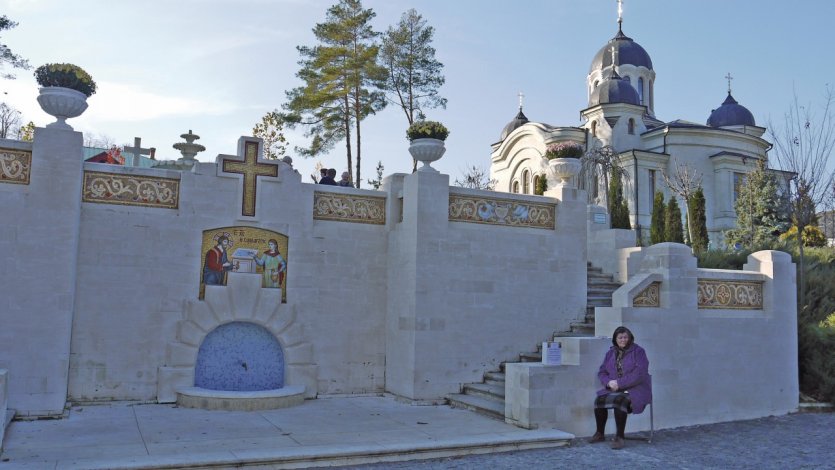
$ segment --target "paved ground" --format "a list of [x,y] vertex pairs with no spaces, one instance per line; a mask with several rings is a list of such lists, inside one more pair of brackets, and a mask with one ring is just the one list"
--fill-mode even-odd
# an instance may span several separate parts
[[608,443],[588,444],[576,438],[569,447],[463,457],[429,461],[393,463],[350,467],[354,469],[545,469],[575,468],[674,469],[835,469],[835,413],[804,413],[778,417],[675,429],[657,432],[652,444],[628,440],[625,449],[616,451],[610,449]]
[[[396,462],[341,468],[396,469],[493,469],[612,468],[686,469],[705,468],[810,469],[835,468],[835,413],[809,413],[656,432],[653,444],[629,440],[625,449],[613,452],[606,443],[592,445],[556,430],[528,431],[466,411],[440,406],[410,406],[399,403],[390,397],[354,397],[311,400],[296,408],[258,412],[221,412],[179,408],[169,405],[112,404],[71,408],[68,419],[13,422],[6,435],[4,452],[0,457],[0,469],[50,469],[229,468],[254,464],[254,468],[302,468],[311,465],[343,465],[414,456],[434,456],[435,460]],[[466,455],[499,449],[513,450],[571,443],[570,447],[561,447],[479,455]]]
[[298,407],[258,412],[210,411],[159,405],[113,404],[73,407],[65,420],[14,421],[8,429],[0,462],[0,469],[145,469],[193,467],[224,468],[255,464],[263,468],[302,468],[311,465],[345,465],[349,463],[376,462],[405,455],[426,455],[441,457],[503,448],[507,450],[568,444],[573,435],[556,430],[529,431],[467,411],[441,406],[413,406],[397,402],[391,396],[378,397],[324,398],[307,401]]

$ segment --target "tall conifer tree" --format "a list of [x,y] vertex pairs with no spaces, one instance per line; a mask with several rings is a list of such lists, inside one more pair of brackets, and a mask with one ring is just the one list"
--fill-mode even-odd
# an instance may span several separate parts
[[619,228],[630,229],[631,225],[629,219],[629,212],[627,203],[623,196],[623,186],[620,172],[614,171],[611,178],[608,194],[609,211],[610,215],[612,228]]
[[[312,29],[319,44],[313,47],[303,46],[296,47],[302,57],[298,64],[302,67],[296,74],[305,84],[287,92],[288,102],[283,105],[286,113],[282,116],[289,126],[300,124],[308,126],[306,135],[312,139],[308,149],[296,149],[304,156],[317,156],[331,149],[340,140],[345,139],[347,166],[352,179],[359,187],[361,180],[361,120],[385,107],[386,102],[383,90],[386,71],[377,64],[378,47],[374,42],[379,33],[372,30],[370,23],[375,14],[371,9],[363,9],[360,0],[340,0],[338,4],[331,6],[328,10],[325,22],[318,24]],[[353,175],[351,137],[352,126],[355,132],[356,150],[356,176]]]
[[688,209],[691,211],[690,216],[690,220],[692,223],[691,232],[693,236],[692,246],[695,253],[700,253],[707,250],[709,241],[706,223],[706,203],[701,185],[694,192],[688,205]]
[[666,231],[665,226],[665,208],[663,192],[657,191],[654,196],[651,220],[650,233],[650,243],[653,244],[661,243],[666,241],[665,234]]
[[750,248],[770,246],[778,234],[786,231],[790,225],[788,219],[787,202],[778,195],[778,186],[776,177],[768,168],[765,160],[758,160],[756,169],[746,175],[744,183],[737,188],[737,198],[735,202],[735,209],[737,217],[737,226],[725,233],[727,244],[732,246],[739,242],[742,246]]
[[676,199],[675,195],[671,195],[665,209],[665,241],[679,243],[684,243],[684,232],[682,224],[682,214]]

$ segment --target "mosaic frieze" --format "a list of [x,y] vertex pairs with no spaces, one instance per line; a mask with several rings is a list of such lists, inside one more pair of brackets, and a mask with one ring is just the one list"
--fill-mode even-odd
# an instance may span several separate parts
[[174,209],[178,209],[179,193],[179,180],[158,177],[116,174],[88,171],[84,171],[83,194],[82,200],[86,202]]
[[317,220],[324,220],[382,225],[386,223],[386,198],[320,192],[314,192],[313,218]]
[[0,183],[24,184],[29,185],[31,167],[32,153],[28,151],[21,151],[5,149],[0,149]]
[[556,205],[520,201],[493,199],[456,195],[449,195],[449,220],[454,221],[518,227],[538,228],[551,230],[555,229]]
[[748,281],[707,279],[698,279],[698,309],[734,309],[761,310],[763,306],[763,282]]
[[653,282],[637,294],[633,299],[633,307],[660,307],[660,282]]

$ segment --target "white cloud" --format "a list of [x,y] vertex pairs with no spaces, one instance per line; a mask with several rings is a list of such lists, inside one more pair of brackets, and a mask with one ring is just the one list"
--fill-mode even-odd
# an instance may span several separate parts
[[187,97],[169,96],[153,93],[133,85],[110,82],[98,82],[98,92],[87,101],[91,104],[86,117],[96,120],[123,121],[142,121],[177,115],[212,114],[222,114],[230,109],[224,105]]

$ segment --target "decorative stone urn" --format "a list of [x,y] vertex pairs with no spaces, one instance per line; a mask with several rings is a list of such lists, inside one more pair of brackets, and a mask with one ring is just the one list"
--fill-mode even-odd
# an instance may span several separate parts
[[573,158],[555,158],[548,161],[550,172],[555,178],[559,180],[556,184],[561,185],[569,185],[571,178],[578,174],[581,169],[581,163],[579,159]]
[[423,164],[417,171],[439,172],[431,167],[430,163],[439,160],[445,152],[445,144],[443,140],[431,138],[421,138],[412,140],[409,149],[410,153],[414,159],[423,163]]
[[46,127],[60,129],[73,130],[72,126],[66,123],[66,119],[80,116],[88,108],[87,97],[84,93],[69,88],[61,87],[41,87],[37,100],[41,108],[48,114],[57,118],[56,122],[47,125]]

